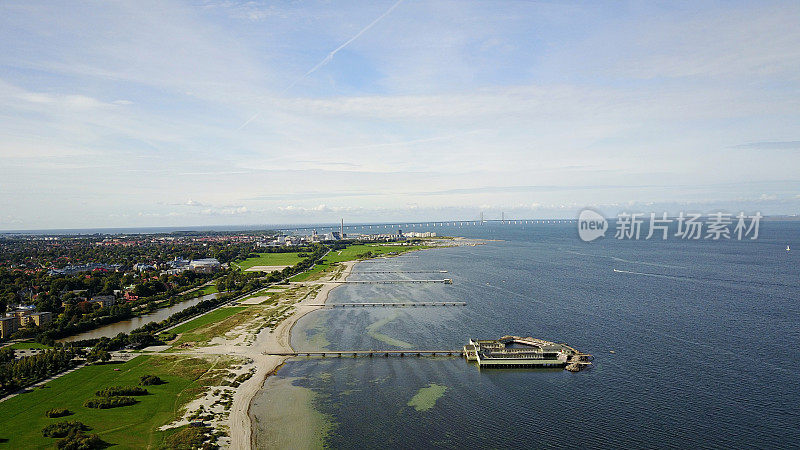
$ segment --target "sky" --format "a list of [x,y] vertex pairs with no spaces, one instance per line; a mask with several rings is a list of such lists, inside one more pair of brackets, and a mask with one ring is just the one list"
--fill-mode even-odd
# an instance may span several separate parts
[[800,203],[800,2],[492,1],[154,1],[51,1],[7,0],[0,3],[0,230],[152,226],[221,225],[429,220],[495,218],[573,218],[588,205],[610,216],[621,212],[760,212],[767,215],[798,214]]

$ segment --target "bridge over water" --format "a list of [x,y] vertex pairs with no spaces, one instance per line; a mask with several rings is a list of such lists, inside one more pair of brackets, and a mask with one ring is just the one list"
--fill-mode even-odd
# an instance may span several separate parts
[[330,303],[308,304],[308,306],[331,307],[329,308],[340,307],[342,308],[347,307],[433,307],[456,306],[466,306],[466,302],[361,302],[355,303]]
[[372,271],[364,271],[354,272],[357,274],[393,274],[414,273],[448,273],[448,270],[420,270],[402,271],[380,270],[374,270]]
[[418,284],[425,283],[435,283],[452,284],[454,280],[450,279],[406,279],[402,280],[398,279],[396,280],[356,280],[336,281],[336,283],[355,284],[387,284],[414,283]]
[[401,357],[410,356],[415,356],[420,357],[424,356],[433,357],[442,357],[463,356],[463,350],[459,349],[457,350],[352,350],[330,351],[303,351],[281,352],[264,352],[265,355],[274,356],[287,356],[296,357],[300,356],[335,357],[365,357],[384,356],[382,357],[397,356]]

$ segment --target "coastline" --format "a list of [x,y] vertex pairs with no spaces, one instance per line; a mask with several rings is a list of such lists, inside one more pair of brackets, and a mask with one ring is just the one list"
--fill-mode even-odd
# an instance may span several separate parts
[[[252,377],[240,385],[234,394],[229,418],[230,448],[240,450],[254,448],[252,425],[253,421],[250,410],[255,396],[262,388],[268,377],[276,372],[279,367],[289,358],[282,356],[270,356],[263,353],[270,351],[276,352],[293,351],[291,344],[291,330],[300,318],[309,313],[323,308],[323,306],[312,306],[326,303],[330,292],[344,283],[337,283],[335,279],[324,283],[319,283],[322,287],[314,297],[305,299],[295,304],[296,309],[290,316],[285,319],[273,330],[266,328],[259,333],[254,342],[247,347],[249,355],[252,360],[247,366],[256,368]],[[349,261],[342,263],[345,267],[338,281],[345,281],[358,261]]]

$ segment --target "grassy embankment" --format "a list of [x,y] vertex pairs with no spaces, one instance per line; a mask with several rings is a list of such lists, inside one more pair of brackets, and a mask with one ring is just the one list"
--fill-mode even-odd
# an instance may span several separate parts
[[210,285],[202,287],[204,288],[199,289],[200,294],[203,295],[213,294],[214,293],[218,293],[219,291],[216,284],[212,284]]
[[359,255],[363,255],[371,252],[373,257],[382,256],[394,253],[402,253],[414,250],[424,249],[430,247],[423,245],[398,245],[362,244],[348,246],[348,247],[342,250],[336,250],[332,251],[319,263],[311,270],[294,276],[289,280],[294,281],[305,281],[316,280],[334,270],[334,266],[343,262],[359,259]]
[[241,317],[234,317],[239,313],[247,309],[247,307],[224,307],[212,311],[183,324],[168,332],[181,335],[172,345],[178,345],[188,342],[207,342],[216,336],[220,336],[224,334],[240,322]]
[[[77,420],[93,428],[87,433],[96,433],[106,442],[122,448],[163,448],[165,437],[176,431],[159,432],[157,428],[177,418],[182,406],[197,396],[207,385],[217,383],[222,371],[208,371],[215,364],[208,360],[190,357],[158,356],[140,356],[122,364],[92,365],[70,373],[48,383],[43,387],[7,400],[0,405],[0,448],[52,448],[57,439],[42,437],[41,429],[49,424],[66,420]],[[137,397],[138,402],[134,405],[109,409],[94,409],[83,406],[84,401],[95,396],[96,391],[112,386],[137,385],[142,375],[157,375],[167,383],[146,387],[151,394]],[[45,417],[45,412],[52,408],[68,408],[73,414],[64,418],[52,419]],[[218,357],[217,368],[225,364],[226,357]]]

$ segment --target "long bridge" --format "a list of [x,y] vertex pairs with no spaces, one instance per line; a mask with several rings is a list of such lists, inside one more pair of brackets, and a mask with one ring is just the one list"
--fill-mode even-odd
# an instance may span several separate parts
[[307,306],[332,307],[415,307],[430,307],[453,306],[466,306],[466,302],[361,302],[355,303],[328,303],[308,304]]
[[264,352],[263,354],[270,356],[288,356],[292,357],[305,356],[311,357],[315,356],[322,357],[326,357],[330,356],[335,357],[365,357],[384,356],[382,357],[397,356],[401,357],[408,356],[415,356],[419,357],[426,356],[432,357],[459,356],[463,356],[463,350],[457,350],[352,350],[330,351],[303,351],[281,352]]

